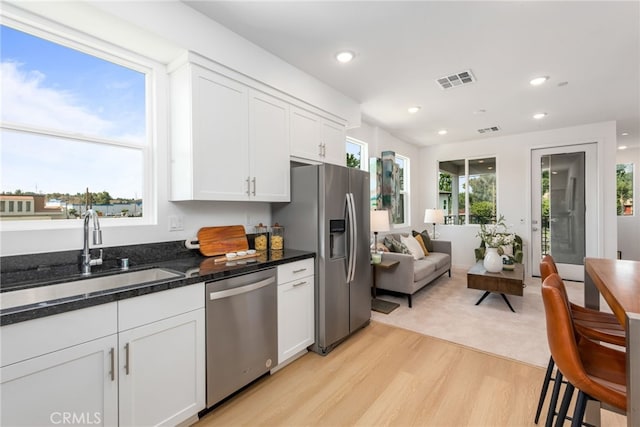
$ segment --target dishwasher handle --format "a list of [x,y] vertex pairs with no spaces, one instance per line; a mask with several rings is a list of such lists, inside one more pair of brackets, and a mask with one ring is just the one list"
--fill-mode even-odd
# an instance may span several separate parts
[[215,300],[250,292],[275,283],[276,279],[275,277],[270,277],[268,278],[257,282],[242,286],[234,288],[218,291],[210,292],[209,297],[210,300]]

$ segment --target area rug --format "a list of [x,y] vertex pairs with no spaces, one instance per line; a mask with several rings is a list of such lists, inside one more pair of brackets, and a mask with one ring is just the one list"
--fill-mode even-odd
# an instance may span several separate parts
[[[491,294],[479,305],[474,305],[484,292],[466,288],[466,269],[454,268],[450,279],[446,274],[413,295],[412,309],[407,307],[407,298],[383,294],[383,299],[401,304],[399,308],[388,314],[372,313],[372,320],[410,330],[537,366],[546,367],[550,354],[547,342],[544,310],[540,288],[540,278],[525,279],[526,286],[522,297],[507,295],[508,299],[516,312],[512,313],[500,294]],[[579,304],[583,303],[583,283],[566,281],[565,284],[571,301]]]
[[388,314],[400,306],[398,303],[375,298],[371,302],[371,309],[374,311],[385,314]]

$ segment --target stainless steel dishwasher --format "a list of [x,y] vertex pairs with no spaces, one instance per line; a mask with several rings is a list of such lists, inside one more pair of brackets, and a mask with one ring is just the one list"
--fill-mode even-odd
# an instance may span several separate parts
[[207,407],[211,407],[218,402],[267,372],[277,364],[277,301],[276,268],[266,270],[212,282],[206,283],[206,331],[207,383]]

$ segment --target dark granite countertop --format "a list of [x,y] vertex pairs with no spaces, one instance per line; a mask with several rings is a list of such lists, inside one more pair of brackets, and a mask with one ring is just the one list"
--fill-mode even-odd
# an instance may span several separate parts
[[[194,251],[186,252],[182,251],[178,257],[171,253],[152,257],[133,264],[129,271],[143,270],[157,267],[181,273],[180,277],[139,285],[135,285],[74,296],[33,304],[0,310],[0,322],[2,326],[79,309],[202,282],[218,280],[269,268],[282,264],[314,257],[314,253],[300,250],[286,249],[282,251],[264,252],[254,259],[215,264],[212,257],[205,257]],[[48,265],[44,268],[24,268],[11,271],[2,270],[2,284],[0,291],[1,293],[80,280],[88,278],[80,275],[77,269],[63,265]],[[104,267],[90,276],[91,278],[123,273],[115,264]]]

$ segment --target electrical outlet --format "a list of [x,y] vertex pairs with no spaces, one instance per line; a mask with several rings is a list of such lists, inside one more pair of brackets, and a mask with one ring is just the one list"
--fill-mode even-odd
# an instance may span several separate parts
[[168,217],[169,221],[169,231],[180,231],[184,230],[184,217],[180,215],[171,215]]

